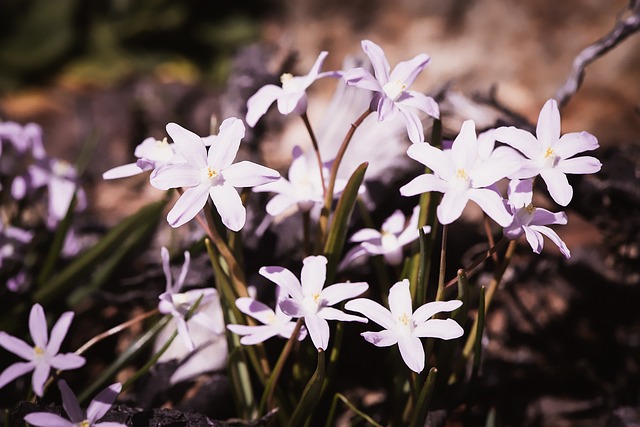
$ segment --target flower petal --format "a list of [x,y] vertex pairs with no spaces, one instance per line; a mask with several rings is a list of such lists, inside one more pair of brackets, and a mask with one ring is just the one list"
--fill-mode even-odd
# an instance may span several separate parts
[[85,418],[84,413],[80,407],[79,403],[75,395],[64,380],[58,380],[58,386],[62,399],[62,405],[70,420],[75,423],[81,423]]
[[65,337],[67,333],[71,323],[74,317],[74,313],[70,311],[62,314],[52,329],[51,334],[50,340],[46,348],[48,354],[53,355],[58,354],[61,344]]
[[581,152],[594,150],[598,148],[599,146],[597,138],[592,134],[582,131],[584,132],[574,132],[563,135],[555,145],[553,148],[555,154],[563,159],[567,159]]
[[462,305],[462,301],[458,300],[452,300],[450,301],[435,301],[427,303],[421,306],[413,313],[412,320],[418,325],[419,325],[425,322],[436,314],[442,312],[449,312],[453,311],[457,309]]
[[405,91],[398,100],[398,105],[403,106],[412,107],[424,112],[434,118],[438,119],[440,116],[439,106],[434,99],[420,92],[414,91]]
[[425,138],[424,136],[424,132],[420,118],[416,112],[412,108],[408,108],[401,104],[395,104],[403,116],[410,141],[415,144],[424,142]]
[[87,409],[87,420],[92,424],[104,417],[115,401],[122,388],[121,383],[114,383],[104,389],[92,400]]
[[386,347],[394,345],[398,343],[399,338],[398,334],[391,330],[383,330],[379,332],[365,332],[360,335],[365,339],[365,340],[374,345],[380,347]]
[[271,199],[270,199],[265,208],[267,213],[272,216],[277,216],[283,213],[293,206],[293,205],[297,204],[297,200],[287,195],[283,194],[277,194]]
[[202,184],[185,190],[167,216],[168,223],[174,228],[179,227],[191,220],[203,209],[207,201],[210,186]]
[[321,298],[327,306],[331,306],[347,299],[350,299],[360,295],[366,291],[370,286],[365,282],[350,282],[348,283],[338,283],[329,286],[322,290],[321,294]]
[[560,128],[560,114],[558,109],[557,102],[553,99],[549,99],[544,105],[540,112],[537,124],[536,133],[537,139],[543,147],[554,147],[560,136],[561,129]]
[[101,177],[105,180],[108,180],[127,177],[134,176],[145,171],[135,163],[130,163],[113,168],[103,173]]
[[530,223],[532,225],[543,226],[553,224],[560,224],[562,225],[567,224],[567,216],[564,212],[554,213],[542,208],[536,208],[534,211],[533,217]]
[[416,337],[403,337],[398,342],[400,353],[406,365],[414,372],[419,373],[424,369],[425,361],[425,353],[420,339]]
[[406,314],[410,316],[413,312],[411,297],[408,280],[405,279],[396,283],[390,288],[388,300],[391,314],[394,318]]
[[489,187],[501,179],[511,175],[518,171],[522,164],[518,161],[502,158],[492,158],[476,165],[469,173],[469,176],[471,180],[471,186],[478,188]]
[[47,324],[44,311],[41,305],[36,303],[33,306],[30,312],[29,321],[29,328],[31,336],[35,346],[39,347],[44,350],[47,346],[48,338]]
[[309,87],[318,77],[321,68],[324,61],[328,54],[328,51],[322,51],[318,56],[315,62],[307,75],[303,77],[303,82],[302,87],[305,89]]
[[235,304],[238,309],[243,313],[248,315],[254,318],[264,324],[269,324],[273,321],[275,314],[273,310],[269,307],[261,302],[249,297],[244,297],[236,299]]
[[280,179],[280,174],[273,169],[248,161],[241,161],[227,167],[223,172],[223,178],[231,185],[235,187],[250,187],[265,184]]
[[241,141],[245,134],[245,127],[243,121],[234,117],[231,117],[224,120],[220,126],[219,132],[215,141],[209,149],[207,157],[207,162],[208,166],[219,171],[224,169],[230,166],[236,157]]
[[316,315],[308,315],[304,317],[305,321],[305,326],[306,326],[312,341],[315,347],[327,350],[330,333],[328,322],[324,319]]
[[151,173],[150,180],[151,185],[156,188],[162,190],[167,190],[171,188],[192,187],[199,185],[202,181],[202,173],[192,165],[187,163],[182,163],[180,164],[166,164],[156,169]]
[[602,166],[601,162],[597,158],[589,156],[583,156],[559,161],[557,168],[565,174],[589,174],[599,172]]
[[[441,202],[437,208],[437,217],[441,224],[450,224],[459,218],[469,199],[467,192],[454,190],[444,192]],[[474,190],[472,189],[468,191]]]
[[42,397],[44,393],[44,385],[47,380],[48,379],[51,367],[48,363],[36,363],[32,377],[32,387],[34,392],[37,396]]
[[[365,228],[358,231],[352,235],[349,241],[353,242],[357,242],[372,241],[376,244],[380,244],[381,234],[378,230],[373,229],[369,228]],[[396,211],[398,212],[402,215],[401,211]]]
[[535,231],[546,236],[557,246],[565,258],[569,259],[571,256],[570,251],[564,242],[560,238],[555,231],[548,227],[542,226],[533,225],[529,227]]
[[429,55],[422,53],[409,60],[400,62],[396,65],[390,74],[389,79],[391,81],[399,81],[406,85],[407,87],[412,85],[417,77],[424,69],[430,61]]
[[501,127],[496,129],[494,136],[496,140],[504,143],[516,149],[525,155],[527,158],[535,160],[539,158],[542,154],[543,149],[541,143],[530,132],[513,127]]
[[246,122],[250,127],[254,127],[259,119],[265,114],[273,102],[283,93],[283,89],[280,87],[272,84],[268,84],[260,88],[255,94],[251,96],[247,102],[247,109]]
[[225,183],[221,185],[217,185],[210,187],[209,193],[224,225],[232,231],[236,232],[243,228],[246,221],[246,211],[239,194],[233,186]]
[[454,140],[451,149],[451,157],[456,169],[462,169],[468,172],[472,170],[477,158],[477,140],[475,128],[475,122],[472,120],[466,120],[462,125],[460,132]]
[[3,331],[0,331],[0,346],[24,359],[28,360],[32,360],[34,356],[34,347],[28,344],[22,340],[18,338],[12,336]]
[[523,227],[524,233],[527,241],[530,245],[534,253],[540,254],[543,248],[544,244],[542,235],[537,231],[529,227]]
[[530,204],[532,202],[533,192],[533,181],[529,179],[523,180],[514,179],[509,182],[507,191],[509,203],[515,208],[519,209]]
[[345,305],[345,309],[361,313],[368,318],[386,329],[391,330],[395,328],[395,322],[390,311],[375,301],[365,298],[359,298],[347,302]]
[[327,258],[321,255],[317,256],[312,256],[306,257],[303,261],[303,266],[301,272],[301,278],[302,292],[305,296],[309,295],[320,294],[323,286],[324,286],[326,278],[326,274]]
[[416,327],[413,332],[416,337],[426,337],[437,338],[447,340],[458,338],[464,334],[464,330],[455,320],[448,318],[450,319],[431,319],[417,326]]
[[49,362],[52,367],[59,370],[67,370],[76,369],[84,365],[86,361],[84,357],[73,353],[67,353],[63,354],[58,354],[53,357]]
[[378,80],[368,71],[360,67],[353,69],[349,70],[344,73],[343,78],[347,85],[357,87],[359,88],[376,92],[383,92],[382,86]]
[[244,336],[240,339],[240,343],[244,345],[254,345],[265,341],[278,334],[278,331],[270,325],[265,325],[251,326],[230,324],[226,327],[234,333]]
[[399,191],[401,195],[406,197],[433,191],[444,193],[449,191],[449,185],[443,180],[432,174],[424,174],[416,177],[408,183],[401,187]]
[[284,298],[289,295],[295,300],[302,301],[303,297],[301,289],[301,284],[294,274],[289,270],[283,267],[276,266],[260,267],[259,274],[278,285],[285,294],[281,293],[279,297]]
[[512,216],[507,211],[504,205],[503,200],[497,193],[489,189],[483,189],[470,189],[467,191],[468,197],[481,207],[482,210],[497,223],[503,227],[508,226],[512,221]]
[[11,382],[15,379],[34,369],[35,365],[33,362],[16,362],[5,369],[0,375],[0,388],[2,388],[6,385]]
[[438,177],[444,180],[449,180],[456,174],[456,166],[450,157],[441,150],[427,143],[423,144],[414,144],[409,147],[406,154],[411,158],[421,163],[434,171]]
[[74,427],[74,423],[56,414],[45,412],[33,412],[24,416],[24,420],[29,424],[40,427]]
[[203,141],[198,135],[175,123],[168,123],[166,126],[166,130],[173,140],[177,151],[188,163],[199,169],[204,169],[207,165],[206,159],[207,155],[206,149]]
[[390,66],[381,47],[369,40],[363,40],[361,43],[362,49],[369,58],[373,67],[376,80],[383,86],[385,84],[389,81],[389,76]]
[[548,169],[544,169],[540,171],[540,175],[546,184],[549,192],[554,201],[562,206],[567,206],[571,200],[573,195],[573,189],[569,183],[565,174],[558,168],[550,168]]
[[369,321],[366,318],[345,313],[333,307],[322,307],[318,312],[318,316],[327,320],[347,321],[348,322],[354,321],[357,322],[366,323]]
[[297,301],[291,298],[286,298],[281,300],[277,303],[279,309],[286,315],[290,317],[298,318],[303,317],[305,313],[303,305]]

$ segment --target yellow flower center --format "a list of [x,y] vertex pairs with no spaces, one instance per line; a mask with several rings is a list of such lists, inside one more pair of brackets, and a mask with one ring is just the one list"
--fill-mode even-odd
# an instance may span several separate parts
[[535,208],[531,202],[530,204],[524,207],[529,215],[532,215],[534,213],[535,209]]
[[165,149],[169,144],[167,139],[166,137],[161,140],[156,140],[156,148],[159,149]]
[[544,157],[547,158],[554,156],[554,152],[552,148],[550,147],[549,146],[546,150]]
[[468,176],[465,170],[466,169],[461,168],[456,171],[456,177],[463,180],[468,180]]
[[403,313],[398,319],[402,325],[407,326],[410,324],[411,318],[406,314],[408,313]]
[[38,346],[35,346],[34,349],[35,354],[38,356],[43,355],[45,350]]
[[78,427],[90,427],[91,425],[91,423],[86,419],[77,424]]

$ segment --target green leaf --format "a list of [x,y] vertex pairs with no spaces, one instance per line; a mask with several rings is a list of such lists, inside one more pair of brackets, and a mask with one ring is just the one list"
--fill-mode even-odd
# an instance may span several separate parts
[[[35,292],[34,301],[38,302],[45,306],[62,297],[66,296],[84,282],[90,273],[99,273],[95,276],[95,281],[90,281],[91,286],[96,287],[104,283],[115,269],[138,244],[145,242],[155,229],[162,215],[163,210],[166,204],[166,200],[162,200],[147,205],[131,216],[124,220],[103,237],[96,245],[77,258],[63,270],[49,279]],[[76,296],[73,302],[77,302]]]
[[308,418],[310,417],[314,408],[321,396],[321,393],[325,377],[325,361],[324,352],[322,349],[318,349],[318,356],[316,369],[303,391],[301,398],[290,419],[289,426],[294,427],[303,426]]
[[349,221],[357,199],[359,189],[364,179],[364,175],[368,166],[367,162],[360,165],[354,172],[349,179],[347,184],[338,201],[324,249],[324,253],[328,261],[326,283],[331,283],[335,274],[337,264],[342,253],[348,229]]
[[410,427],[415,427],[424,425],[424,422],[427,415],[430,402],[436,382],[438,371],[434,366],[429,371],[428,375],[422,388],[417,401],[411,418]]

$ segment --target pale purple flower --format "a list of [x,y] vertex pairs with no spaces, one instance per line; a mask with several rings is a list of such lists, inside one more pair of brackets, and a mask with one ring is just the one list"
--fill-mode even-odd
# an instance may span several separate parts
[[572,157],[579,153],[597,149],[599,145],[596,137],[587,132],[573,132],[561,136],[561,122],[557,102],[553,99],[549,99],[545,104],[540,112],[536,130],[536,137],[527,131],[512,127],[503,127],[496,129],[495,136],[497,140],[505,143],[520,151],[527,158],[523,160],[521,170],[509,177],[514,178],[528,178],[540,175],[545,182],[552,199],[564,207],[571,201],[573,194],[573,189],[568,182],[566,174],[586,174],[598,172],[601,167],[600,161],[594,157],[588,156]]
[[543,235],[548,237],[558,247],[560,251],[566,258],[570,258],[570,252],[566,245],[555,232],[545,225],[558,224],[563,225],[567,223],[567,217],[564,212],[554,213],[542,208],[535,207],[532,203],[533,194],[532,187],[532,180],[513,180],[509,183],[508,190],[508,201],[505,201],[508,211],[513,217],[512,223],[503,229],[505,237],[511,240],[515,240],[524,234],[528,242],[535,253],[539,254],[543,248]]
[[265,114],[273,102],[277,102],[277,108],[281,114],[286,115],[293,113],[297,114],[301,114],[305,112],[307,108],[307,101],[306,90],[314,81],[323,76],[320,72],[322,64],[329,52],[324,51],[320,53],[308,74],[304,76],[294,76],[288,73],[283,74],[280,78],[281,86],[270,84],[264,86],[257,91],[247,102],[247,109],[246,122],[250,127],[254,127],[259,119]]
[[62,405],[69,419],[66,419],[56,414],[47,412],[35,412],[25,415],[24,420],[29,424],[40,427],[126,427],[126,425],[118,422],[97,422],[105,416],[115,401],[122,388],[121,383],[115,383],[102,390],[90,403],[86,411],[82,410],[76,397],[64,380],[59,380],[58,383],[62,399]]
[[12,292],[19,292],[25,290],[28,284],[28,275],[24,268],[24,250],[27,245],[31,243],[34,235],[32,231],[25,230],[9,225],[5,225],[0,217],[0,274],[6,278],[6,288]]
[[244,226],[246,219],[246,211],[235,187],[251,187],[273,181],[281,177],[277,171],[249,161],[243,161],[233,164],[245,131],[243,122],[236,118],[228,118],[221,124],[219,133],[208,152],[201,137],[174,123],[167,124],[167,131],[175,143],[177,151],[187,162],[179,164],[167,164],[153,171],[151,177],[151,183],[154,187],[165,190],[171,188],[187,187],[166,218],[172,227],[179,227],[194,218],[204,207],[209,197],[211,197],[224,225],[233,231],[238,231]]
[[443,224],[449,224],[459,218],[468,201],[471,200],[478,204],[485,213],[503,227],[509,225],[511,217],[506,210],[500,196],[495,192],[487,188],[493,184],[517,170],[520,162],[508,159],[495,158],[478,161],[478,147],[475,129],[475,124],[471,119],[463,123],[460,133],[455,139],[450,150],[440,150],[426,143],[420,144],[413,144],[407,151],[408,156],[430,168],[435,173],[420,175],[407,184],[400,188],[400,193],[405,197],[432,191],[444,193],[440,204],[437,209],[438,220]]
[[[289,340],[294,331],[296,322],[292,321],[292,317],[285,314],[276,302],[275,311],[261,302],[249,297],[243,297],[237,299],[235,303],[238,309],[243,313],[250,316],[263,324],[261,325],[249,325],[231,324],[227,325],[228,329],[235,333],[243,336],[239,342],[244,345],[253,345],[267,340],[275,336],[279,336]],[[303,340],[307,334],[305,328],[302,328],[297,336],[298,340]]]
[[107,180],[132,176],[136,175],[145,171],[153,170],[165,164],[172,164],[183,163],[186,161],[177,151],[174,143],[168,143],[167,139],[160,140],[150,137],[147,138],[135,148],[134,155],[138,158],[137,162],[123,165],[113,168],[103,173],[103,179]]
[[37,124],[33,123],[29,123],[23,126],[14,122],[0,122],[0,154],[2,150],[1,140],[5,140],[9,141],[15,150],[22,155],[29,154],[38,160],[46,156],[42,140],[42,128]]
[[420,54],[408,61],[400,62],[392,71],[383,51],[378,45],[368,40],[363,40],[361,44],[364,51],[371,61],[375,76],[363,68],[357,68],[345,71],[343,77],[348,84],[364,89],[373,91],[376,93],[371,103],[372,110],[377,111],[379,121],[393,120],[400,112],[405,122],[409,138],[414,143],[424,142],[424,134],[421,122],[416,110],[420,110],[435,118],[439,118],[439,109],[437,103],[431,98],[419,92],[408,89],[430,61],[430,57],[426,54]]
[[365,332],[361,334],[367,341],[379,347],[386,347],[398,344],[401,356],[408,367],[413,371],[419,373],[425,368],[425,352],[420,338],[438,338],[446,340],[458,338],[463,335],[464,330],[454,319],[430,319],[436,314],[442,312],[450,312],[458,308],[463,304],[460,300],[430,302],[423,305],[413,311],[409,284],[409,280],[405,279],[391,286],[388,299],[390,310],[385,308],[377,302],[364,298],[360,298],[349,301],[344,305],[346,309],[360,313],[384,328],[381,332]]
[[[267,213],[272,216],[278,216],[293,207],[302,212],[309,212],[313,207],[324,203],[323,188],[317,160],[304,154],[300,146],[294,146],[292,155],[293,159],[288,172],[288,180],[282,177],[276,181],[252,188],[254,192],[273,192],[277,194],[267,203],[266,208]],[[334,189],[334,197],[339,195],[346,185],[346,180],[337,178]],[[323,175],[326,181],[329,176],[330,168],[323,164]]]
[[281,295],[279,305],[284,313],[294,318],[304,317],[305,325],[313,343],[316,348],[327,349],[330,332],[327,320],[351,321],[366,322],[364,318],[347,314],[331,306],[348,299],[356,297],[368,289],[368,284],[364,282],[342,283],[334,284],[323,289],[325,283],[327,259],[322,255],[306,257],[303,261],[301,280],[298,280],[292,272],[282,267],[262,267],[259,273],[279,286],[288,296]]
[[[190,255],[188,251],[184,252],[185,260],[177,281],[173,283],[170,265],[170,257],[167,248],[161,247],[161,253],[163,268],[166,280],[166,291],[159,296],[158,310],[164,314],[169,314],[175,319],[178,333],[189,352],[196,348],[190,332],[190,324],[196,324],[206,328],[213,334],[221,334],[222,328],[219,321],[205,312],[205,308],[218,300],[218,294],[215,288],[206,288],[194,289],[184,292],[180,292],[184,284],[190,263]],[[199,304],[188,321],[184,318],[200,298]]]
[[[402,263],[403,259],[403,247],[419,238],[418,220],[420,207],[416,205],[408,222],[401,210],[396,210],[382,225],[380,231],[368,228],[362,229],[353,234],[350,239],[351,242],[359,242],[359,244],[350,250],[345,256],[341,263],[341,267],[346,266],[357,258],[367,255],[382,255],[387,263],[394,266]],[[428,226],[421,227],[425,233],[429,233],[432,228]]]
[[44,385],[52,368],[59,370],[67,370],[79,368],[85,364],[85,358],[73,353],[58,354],[62,342],[65,337],[74,316],[73,312],[66,312],[62,314],[51,330],[51,336],[49,340],[44,310],[40,304],[34,304],[31,310],[29,318],[29,328],[32,339],[35,345],[31,346],[22,340],[0,330],[0,346],[26,360],[26,362],[17,362],[11,365],[0,374],[0,388],[22,375],[33,370],[32,387],[37,396],[42,396]]
[[81,210],[86,207],[86,197],[83,190],[79,187],[76,168],[66,161],[46,156],[37,160],[28,167],[26,173],[15,177],[12,183],[11,193],[14,198],[20,200],[41,187],[48,187],[48,212],[46,223],[49,229],[54,229],[67,213],[73,197],[77,193],[77,202],[76,209]]

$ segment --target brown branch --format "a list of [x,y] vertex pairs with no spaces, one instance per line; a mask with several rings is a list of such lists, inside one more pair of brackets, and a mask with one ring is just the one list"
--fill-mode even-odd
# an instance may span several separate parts
[[560,87],[556,94],[556,99],[560,107],[564,106],[577,91],[581,85],[584,77],[586,67],[591,63],[618,45],[628,37],[640,29],[640,1],[636,0],[632,0],[628,7],[629,14],[626,18],[618,20],[612,31],[594,43],[584,49],[575,57],[570,74],[564,85]]

